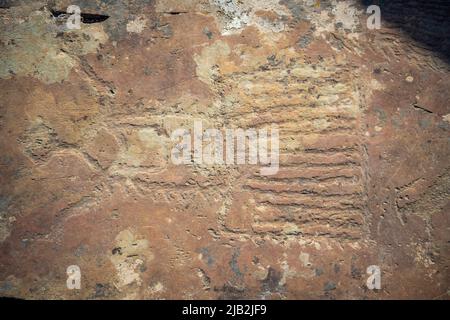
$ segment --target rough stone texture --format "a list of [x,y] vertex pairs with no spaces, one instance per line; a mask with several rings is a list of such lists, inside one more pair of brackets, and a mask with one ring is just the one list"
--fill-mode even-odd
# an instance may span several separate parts
[[[338,299],[449,298],[450,188],[450,79],[448,55],[448,2],[433,0],[421,5],[414,1],[392,1],[382,7],[382,30],[367,30],[365,9],[369,1],[262,0],[228,1],[223,0],[29,1],[0,1],[0,296],[27,298],[90,299],[221,299],[226,298],[279,299]],[[171,132],[180,127],[190,128],[196,119],[209,128],[265,128],[276,122],[280,129],[281,168],[275,176],[261,177],[257,166],[174,165],[170,160]],[[70,3],[79,5],[83,13],[109,15],[106,21],[82,24],[81,30],[64,30],[50,11],[64,11]],[[366,289],[366,267],[379,264],[382,271],[382,290]],[[80,265],[82,276],[82,290],[66,289],[66,267]]]

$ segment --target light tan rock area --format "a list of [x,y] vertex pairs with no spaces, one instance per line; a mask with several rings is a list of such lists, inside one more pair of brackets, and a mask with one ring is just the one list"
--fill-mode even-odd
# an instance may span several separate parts
[[[381,8],[381,29],[367,27],[369,1],[341,0],[157,0],[31,1],[11,0],[0,3],[0,296],[33,299],[450,299],[450,285],[450,90],[449,23],[438,15],[449,9],[447,1],[428,1],[422,10],[415,1],[406,1],[402,12],[396,2]],[[179,128],[190,129],[198,122],[205,128],[279,129],[279,169],[274,175],[262,175],[257,164],[176,164],[171,160],[175,142],[170,135]],[[80,29],[67,29],[65,11],[72,3],[81,8]],[[67,288],[67,267],[77,265],[81,273],[81,289]],[[368,266],[378,266],[381,272],[381,289],[368,288]],[[414,22],[400,23],[402,14],[416,13]]]

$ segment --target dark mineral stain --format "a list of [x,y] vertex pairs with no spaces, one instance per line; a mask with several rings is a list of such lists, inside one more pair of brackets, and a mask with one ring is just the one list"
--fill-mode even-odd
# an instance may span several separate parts
[[281,273],[273,268],[269,267],[267,276],[266,277],[262,282],[261,287],[262,291],[269,292],[278,291],[279,287],[279,283],[282,277]]
[[244,276],[243,275],[239,268],[237,260],[240,254],[240,250],[236,248],[229,263],[232,270],[235,274],[236,276],[240,277]]
[[111,296],[113,292],[111,291],[113,291],[110,285],[106,284],[98,283],[96,283],[94,297],[97,298],[101,298]]
[[207,39],[212,39],[213,35],[213,34],[206,26],[203,30],[203,33],[209,38]]
[[236,287],[225,284],[220,288],[214,288],[214,292],[215,291],[220,293],[218,297],[219,300],[236,300],[248,298],[244,288],[236,288]]
[[315,274],[316,276],[320,276],[324,273],[323,269],[319,268],[315,268]]
[[334,264],[333,268],[335,273],[336,273],[336,274],[340,272],[340,266],[338,264]]
[[306,34],[302,36],[301,36],[297,43],[300,48],[304,48],[308,47],[308,46],[311,42],[313,38],[312,37],[310,34]]
[[325,283],[324,287],[324,291],[331,291],[336,289],[336,284],[334,282],[330,281],[329,281]]
[[4,282],[4,283],[0,285],[0,292],[6,292],[10,291],[15,287],[9,282],[8,281]]
[[201,247],[200,252],[205,260],[206,258],[206,262],[208,266],[212,266],[214,263],[214,259],[211,254],[208,248],[202,248]]
[[356,279],[360,279],[361,277],[361,271],[353,265],[351,267],[351,274],[352,278]]

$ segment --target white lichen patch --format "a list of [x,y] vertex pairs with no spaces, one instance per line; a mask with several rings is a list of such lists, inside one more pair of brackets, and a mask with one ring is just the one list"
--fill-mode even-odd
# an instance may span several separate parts
[[443,120],[448,123],[450,123],[450,114],[446,114],[448,115],[443,116]]
[[164,286],[161,282],[157,282],[151,285],[147,288],[147,292],[146,293],[151,296],[153,296],[161,293],[165,291],[166,290]]
[[348,1],[336,2],[338,1],[333,1],[333,8],[332,12],[334,15],[334,19],[335,23],[340,23],[344,29],[349,30],[352,32],[356,31],[359,25],[359,21],[358,14],[361,14],[352,3]]
[[147,25],[148,21],[149,20],[144,17],[146,16],[138,16],[137,18],[127,23],[126,28],[127,32],[131,33],[135,33],[139,34],[140,33],[144,30]]
[[117,288],[120,288],[131,284],[142,285],[142,280],[140,276],[140,268],[144,267],[146,263],[153,260],[153,255],[149,249],[149,241],[136,235],[132,229],[125,229],[116,236],[116,245],[109,260],[113,263],[117,273],[117,281],[115,284]]
[[[216,14],[221,30],[222,35],[229,35],[239,33],[247,26],[253,26],[257,28],[262,32],[273,32],[277,33],[285,30],[285,21],[281,18],[289,15],[287,8],[281,5],[277,1],[265,0],[250,0],[246,1],[228,0],[210,0],[211,6],[217,10]],[[264,12],[270,13],[278,17],[275,19],[269,19],[260,14]]]
[[423,244],[417,243],[413,245],[415,250],[414,250],[416,254],[414,258],[415,263],[423,266],[426,268],[431,268],[435,264],[430,258],[428,252],[429,252],[429,248],[427,248],[427,244]]

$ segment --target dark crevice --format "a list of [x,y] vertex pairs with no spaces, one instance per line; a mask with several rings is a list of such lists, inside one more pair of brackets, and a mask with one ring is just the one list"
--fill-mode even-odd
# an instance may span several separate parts
[[427,109],[424,107],[420,106],[416,104],[412,106],[415,108],[415,109],[423,111],[427,113],[433,114],[433,112],[431,110]]
[[168,11],[166,12],[162,12],[163,14],[172,15],[177,15],[189,13],[186,11]]
[[[86,24],[99,23],[104,21],[108,19],[109,17],[108,15],[96,14],[84,13],[80,13],[81,18],[81,22],[85,23]],[[72,15],[64,11],[54,10],[52,8],[51,12],[54,17],[58,17],[62,15]]]

